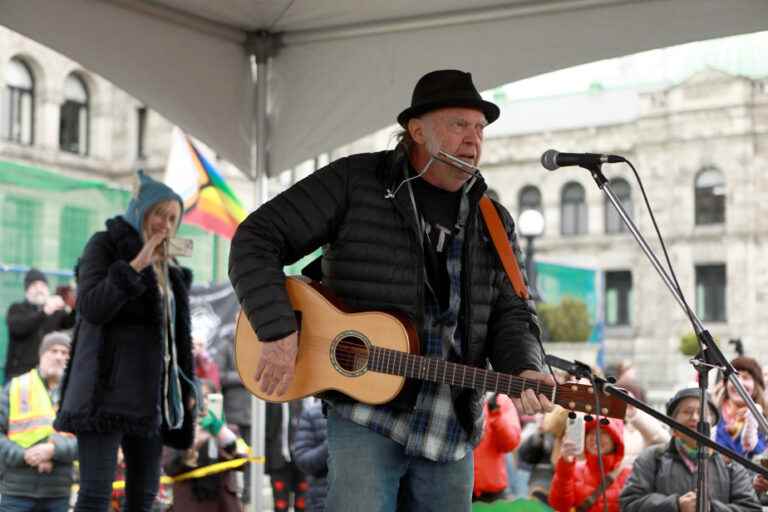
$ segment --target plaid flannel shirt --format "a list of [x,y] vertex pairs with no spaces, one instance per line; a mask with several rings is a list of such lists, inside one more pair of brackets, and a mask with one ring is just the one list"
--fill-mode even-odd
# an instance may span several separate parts
[[[423,381],[412,411],[397,411],[386,405],[377,406],[360,403],[334,402],[330,404],[334,411],[344,418],[388,437],[404,446],[406,455],[423,457],[436,462],[446,462],[459,460],[466,456],[478,440],[470,440],[459,423],[453,407],[451,389],[448,385]],[[461,292],[461,257],[464,238],[464,228],[459,228],[450,243],[445,256],[450,283],[449,309],[441,312],[437,298],[429,289],[425,296],[424,337],[422,341],[423,356],[446,360],[449,348],[461,356],[462,350],[462,330],[458,322]],[[466,194],[462,198],[459,213],[459,219],[467,219],[468,201]]]

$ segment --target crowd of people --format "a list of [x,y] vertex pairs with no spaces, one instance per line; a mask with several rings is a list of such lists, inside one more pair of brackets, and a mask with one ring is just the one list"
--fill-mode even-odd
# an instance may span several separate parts
[[[300,323],[287,295],[283,267],[322,246],[325,250],[309,276],[322,282],[342,303],[357,310],[388,310],[404,315],[421,341],[420,354],[477,372],[490,366],[534,385],[514,396],[423,379],[407,379],[397,397],[384,404],[366,404],[331,390],[317,397],[266,404],[264,471],[270,476],[274,511],[468,511],[474,502],[502,504],[520,496],[565,512],[696,510],[697,466],[704,459],[709,470],[711,510],[760,511],[768,481],[708,448],[701,460],[697,442],[630,405],[623,420],[567,411],[533,389],[574,379],[544,372],[540,323],[520,265],[522,260],[511,214],[498,202],[489,199],[478,166],[485,127],[499,118],[499,107],[480,96],[468,72],[441,69],[424,75],[415,86],[410,104],[396,118],[403,130],[395,150],[351,156],[329,164],[254,211],[237,229],[230,252],[230,277],[241,306],[263,345],[255,374],[240,376],[231,339],[213,357],[191,323],[189,297],[192,275],[166,250],[182,219],[184,203],[172,189],[140,172],[135,192],[125,212],[112,218],[87,244],[75,270],[75,294],[51,294],[45,274],[32,268],[24,279],[25,301],[11,305],[7,315],[9,342],[5,385],[0,398],[0,511],[68,511],[75,495],[74,511],[239,511],[249,500],[247,440],[251,438],[250,397],[241,378],[252,379],[266,395],[282,396],[295,383]],[[716,382],[704,408],[718,444],[758,462],[766,450],[766,435],[730,381]],[[668,398],[665,414],[694,430],[701,419],[698,388],[682,388]],[[766,412],[765,373],[756,359],[741,355],[732,361],[742,384],[762,412]],[[642,376],[627,364],[604,371],[637,400],[645,401]]]

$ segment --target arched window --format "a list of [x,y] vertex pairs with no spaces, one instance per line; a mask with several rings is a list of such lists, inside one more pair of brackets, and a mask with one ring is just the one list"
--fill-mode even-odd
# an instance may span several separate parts
[[0,138],[21,144],[31,145],[33,141],[34,95],[34,78],[29,68],[21,59],[14,58],[9,61],[5,71],[6,82],[3,92],[0,96]]
[[541,195],[540,190],[535,186],[531,185],[527,185],[520,190],[518,197],[518,214],[519,214],[526,210],[533,209],[542,212]]
[[580,184],[573,182],[569,182],[563,187],[561,195],[561,234],[567,236],[571,235],[584,234],[587,232],[587,209],[584,189]]
[[60,148],[65,151],[87,156],[89,143],[88,137],[89,131],[89,96],[86,86],[82,79],[73,73],[66,78],[64,85],[64,100],[60,109],[60,127],[59,138]]
[[695,181],[695,221],[696,225],[716,224],[721,224],[725,222],[725,202],[726,190],[725,181],[722,173],[716,167],[706,167],[697,174]]
[[[610,179],[608,184],[619,202],[631,219],[633,216],[633,209],[631,193],[631,188],[628,182],[621,178]],[[621,219],[618,213],[606,196],[604,200],[605,224],[605,233],[617,233],[628,232],[627,228]]]

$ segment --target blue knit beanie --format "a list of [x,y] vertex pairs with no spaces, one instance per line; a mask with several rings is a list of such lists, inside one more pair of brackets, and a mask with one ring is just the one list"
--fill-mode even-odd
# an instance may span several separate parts
[[[169,187],[145,174],[141,169],[137,171],[138,186],[129,204],[126,212],[122,217],[127,222],[142,236],[142,227],[145,215],[153,205],[163,201],[172,200],[178,201],[181,207],[181,213],[184,211],[183,201],[180,196]],[[178,221],[181,222],[181,216]]]

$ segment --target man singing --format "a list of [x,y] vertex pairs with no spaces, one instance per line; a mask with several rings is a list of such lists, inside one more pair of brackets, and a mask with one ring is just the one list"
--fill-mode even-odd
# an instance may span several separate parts
[[[411,102],[396,118],[404,130],[395,150],[349,156],[329,164],[253,212],[240,226],[232,242],[229,274],[242,305],[264,348],[254,378],[266,394],[283,394],[293,379],[298,344],[297,321],[286,292],[283,266],[323,246],[321,281],[348,306],[356,310],[396,310],[408,316],[419,333],[422,355],[485,369],[489,361],[496,370],[552,383],[541,371],[540,331],[533,304],[517,296],[501,265],[477,205],[487,187],[481,177],[434,158],[441,150],[475,167],[480,160],[484,128],[499,117],[499,107],[481,98],[468,72],[441,69],[427,74],[416,83]],[[428,382],[408,381],[403,391],[391,402],[376,407],[335,395],[326,398],[329,459],[327,509],[335,511],[392,511],[396,509],[445,512],[470,510],[473,485],[472,449],[482,434],[482,392]],[[527,389],[516,401],[523,415],[552,408],[548,399]],[[518,260],[522,260],[509,212],[495,203]]]

